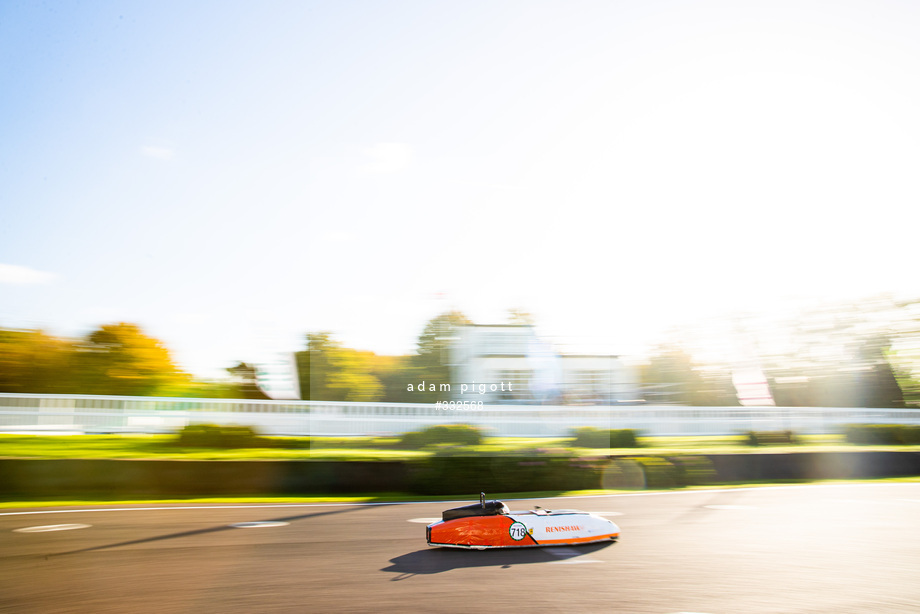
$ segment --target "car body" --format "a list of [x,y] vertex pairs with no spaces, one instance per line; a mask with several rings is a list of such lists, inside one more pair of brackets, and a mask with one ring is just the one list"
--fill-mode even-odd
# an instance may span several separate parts
[[492,548],[553,546],[586,544],[619,539],[620,529],[616,524],[602,517],[583,511],[570,509],[550,510],[538,508],[526,511],[511,511],[501,500],[486,501],[483,493],[480,503],[444,510],[441,521],[428,525],[426,533],[429,546],[481,549]]

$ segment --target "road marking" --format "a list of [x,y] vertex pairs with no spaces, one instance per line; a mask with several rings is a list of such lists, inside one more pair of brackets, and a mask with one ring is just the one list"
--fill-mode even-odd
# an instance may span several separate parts
[[410,519],[407,521],[413,523],[428,524],[432,524],[441,520],[441,518],[437,517],[421,517],[417,518]]
[[291,523],[280,521],[256,521],[252,522],[242,522],[229,525],[230,527],[237,528],[263,528],[274,527],[287,526]]
[[737,505],[705,505],[704,508],[716,510],[740,510],[755,509],[755,506]]
[[545,551],[556,556],[564,556],[568,557],[572,556],[576,556],[580,554],[580,551],[576,549],[568,547],[551,547],[545,549]]
[[[326,503],[304,504],[260,504],[177,506],[106,508],[57,509],[30,511],[0,512],[0,516],[76,513],[133,511],[204,510],[225,509],[309,508],[316,507],[365,507],[402,505],[468,503],[470,499],[442,501],[379,502],[361,503]],[[504,499],[504,501],[559,500],[677,495],[699,495],[736,492],[803,489],[852,488],[877,486],[911,486],[916,487],[918,483],[884,483],[882,484],[828,484],[752,487],[721,489],[666,491],[559,497],[539,497]]]
[[56,525],[51,525],[27,527],[13,530],[13,532],[30,533],[44,532],[59,531],[81,529],[90,527],[92,525],[82,524],[60,524]]
[[585,556],[581,556],[584,552],[577,549],[568,547],[551,547],[544,550],[553,555],[561,558],[561,560],[555,561],[551,561],[550,564],[569,564],[592,563],[602,563],[603,561]]

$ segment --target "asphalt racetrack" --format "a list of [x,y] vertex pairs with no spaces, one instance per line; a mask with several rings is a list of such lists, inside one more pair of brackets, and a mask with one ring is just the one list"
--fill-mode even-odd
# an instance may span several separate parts
[[867,613],[920,611],[920,483],[880,483],[870,484],[679,492],[602,497],[509,501],[511,509],[576,508],[605,514],[622,527],[618,543],[572,547],[479,551],[430,548],[425,544],[425,522],[453,504],[242,506],[79,511],[32,514],[17,510],[0,514],[0,612],[185,612],[530,612]]

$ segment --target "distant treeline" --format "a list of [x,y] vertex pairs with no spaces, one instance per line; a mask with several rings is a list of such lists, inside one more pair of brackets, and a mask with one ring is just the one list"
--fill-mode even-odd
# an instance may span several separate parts
[[[855,306],[813,312],[768,333],[791,338],[783,352],[753,354],[776,406],[856,407],[901,407],[920,403],[920,384],[916,378],[920,359],[920,317],[914,315],[919,304],[877,301]],[[0,329],[0,392],[267,399],[257,385],[255,366],[241,362],[228,369],[228,381],[200,382],[177,367],[163,343],[145,334],[138,325],[121,323],[102,326],[80,339],[60,339],[36,330]],[[472,323],[464,314],[452,310],[427,322],[411,355],[385,356],[346,347],[327,332],[307,333],[305,349],[295,354],[302,399],[309,400],[408,403],[447,401],[443,392],[417,390],[418,382],[452,383],[448,359],[451,328]],[[638,402],[705,406],[739,405],[731,363],[699,362],[684,343],[663,343],[635,370]],[[532,318],[524,312],[512,313],[519,322],[532,323]],[[885,326],[869,325],[880,320]]]
[[[860,357],[827,364],[812,364],[793,367],[765,367],[762,372],[774,405],[785,407],[868,407],[889,408],[904,407],[908,401],[920,402],[920,392],[916,381],[906,372],[896,373],[879,342],[867,342]],[[650,403],[671,403],[695,406],[722,406],[739,404],[730,368],[714,369],[695,364],[689,355],[679,350],[661,349],[648,363],[639,367],[643,398]]]
[[64,339],[51,336],[40,330],[0,329],[0,392],[12,393],[66,394],[193,397],[208,398],[267,398],[255,385],[255,369],[242,363],[227,371],[233,376],[233,381],[218,383],[197,381],[173,362],[169,352],[161,342],[145,334],[137,325],[120,323],[102,326],[80,339]]

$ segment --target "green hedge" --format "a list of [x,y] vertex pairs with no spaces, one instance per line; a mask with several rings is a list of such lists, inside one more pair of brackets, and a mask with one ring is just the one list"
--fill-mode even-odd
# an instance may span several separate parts
[[665,488],[716,482],[716,473],[711,460],[702,456],[661,457],[649,456],[608,459],[588,459],[565,456],[537,455],[518,456],[510,455],[494,456],[454,455],[447,451],[412,464],[411,491],[422,495],[462,494],[480,492],[521,492],[541,490],[558,491],[608,488],[620,489]]
[[712,460],[705,456],[680,456],[678,457],[670,457],[669,459],[675,467],[678,484],[682,486],[710,484],[718,481],[718,477]]
[[847,441],[854,444],[911,445],[920,445],[920,426],[904,425],[869,424],[852,424],[846,426],[845,433]]
[[906,445],[920,445],[920,426],[902,426],[900,432],[900,438],[902,443]]
[[593,427],[583,427],[574,430],[575,439],[572,444],[575,447],[612,448],[632,448],[639,447],[639,443],[637,437],[637,431],[633,429],[601,429]]
[[536,490],[564,490],[600,488],[603,461],[588,461],[576,458],[553,456],[456,456],[445,453],[440,453],[432,457],[412,463],[412,476],[409,484],[413,492],[426,495],[447,494],[460,494],[480,492],[520,492]]
[[666,458],[660,457],[637,457],[629,459],[639,464],[644,472],[646,488],[667,488],[674,487],[679,485],[678,472],[674,464]]
[[602,481],[603,488],[614,489],[666,488],[715,483],[718,479],[713,463],[710,459],[704,456],[677,456],[671,457],[643,456],[641,457],[625,457],[612,460],[604,470]]
[[747,444],[752,446],[771,445],[786,445],[799,443],[796,436],[790,429],[785,431],[749,431],[746,435]]
[[481,430],[473,426],[462,424],[455,424],[451,425],[440,425],[426,428],[420,431],[409,432],[402,435],[397,445],[399,448],[414,449],[422,448],[426,446],[442,444],[477,445],[482,443],[483,438]]
[[231,426],[208,424],[190,424],[180,430],[175,443],[181,447],[216,448],[252,448],[273,447],[273,442],[260,436],[251,426]]

